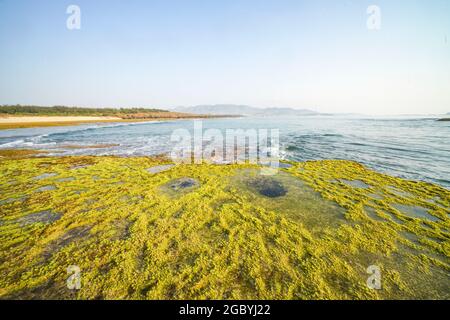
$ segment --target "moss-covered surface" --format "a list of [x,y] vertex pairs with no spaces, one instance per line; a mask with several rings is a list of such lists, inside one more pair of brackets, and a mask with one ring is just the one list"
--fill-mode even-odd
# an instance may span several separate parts
[[[168,164],[164,158],[61,157],[51,158],[0,159],[0,298],[117,299],[397,299],[419,298],[450,299],[450,247],[450,190],[431,184],[407,181],[374,172],[356,163],[347,161],[320,161],[291,164],[272,177],[261,176],[259,168],[252,165],[179,165],[152,172],[149,168]],[[76,292],[66,288],[67,268],[72,265],[80,266],[82,274],[82,288]],[[371,264],[381,267],[382,290],[368,289],[366,270]]]

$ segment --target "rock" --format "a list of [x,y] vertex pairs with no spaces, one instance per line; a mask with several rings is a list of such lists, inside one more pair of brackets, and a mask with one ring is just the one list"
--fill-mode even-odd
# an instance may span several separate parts
[[63,178],[55,180],[58,182],[68,182],[73,181],[76,179],[73,177],[66,177],[68,178]]
[[60,219],[62,215],[53,212],[50,210],[45,210],[47,211],[43,211],[27,215],[18,219],[18,222],[23,226],[29,225],[35,223],[51,223]]
[[362,181],[360,180],[352,180],[340,179],[340,181],[354,188],[364,189],[368,189],[370,186]]
[[56,176],[59,174],[55,173],[44,173],[44,174],[34,177],[33,180],[41,180]]
[[171,189],[175,191],[177,191],[194,187],[199,186],[200,184],[198,181],[192,178],[180,178],[169,183],[168,186]]
[[91,165],[76,165],[71,167],[70,166],[70,170],[74,170],[83,169],[88,167]]
[[44,186],[37,189],[36,192],[52,191],[57,189],[56,188],[56,187],[52,185],[47,185],[49,186]]
[[160,165],[156,166],[146,169],[146,171],[152,174],[155,174],[169,170],[173,167],[174,167],[174,164],[168,164],[166,165]]
[[408,216],[415,218],[424,219],[435,222],[440,220],[440,219],[428,213],[428,210],[422,207],[418,206],[410,205],[399,204],[393,203],[395,204],[391,204],[391,206]]
[[17,201],[23,202],[26,198],[25,196],[21,196],[23,197],[15,198],[8,198],[4,200],[0,200],[0,205],[8,204],[13,203]]

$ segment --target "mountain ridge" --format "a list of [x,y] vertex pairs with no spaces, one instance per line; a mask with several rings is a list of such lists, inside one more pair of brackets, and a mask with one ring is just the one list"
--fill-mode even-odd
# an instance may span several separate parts
[[185,107],[177,107],[172,109],[173,111],[180,112],[198,114],[225,115],[234,115],[251,116],[258,115],[262,116],[267,115],[289,115],[296,116],[300,115],[304,116],[309,115],[320,115],[321,113],[312,110],[306,109],[299,109],[289,108],[285,107],[281,108],[272,107],[268,108],[259,108],[246,105],[222,104],[217,104],[213,105],[200,105]]

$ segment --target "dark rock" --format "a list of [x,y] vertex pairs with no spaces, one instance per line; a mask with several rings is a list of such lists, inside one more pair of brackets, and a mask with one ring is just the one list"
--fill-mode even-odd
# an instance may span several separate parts
[[50,210],[45,210],[47,211],[43,211],[27,215],[18,219],[18,222],[23,226],[29,225],[35,223],[51,223],[60,219],[62,215],[53,212]]
[[192,178],[180,178],[169,183],[168,186],[171,189],[175,191],[177,191],[190,188],[195,187],[199,185],[199,182],[196,180]]

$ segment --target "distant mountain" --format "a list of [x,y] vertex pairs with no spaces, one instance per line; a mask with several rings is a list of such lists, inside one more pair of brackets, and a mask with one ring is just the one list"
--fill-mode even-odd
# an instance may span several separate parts
[[262,116],[272,116],[276,115],[295,116],[300,116],[319,115],[319,113],[311,110],[305,109],[281,108],[259,108],[243,105],[237,105],[220,104],[216,105],[202,105],[187,107],[178,107],[173,109],[173,111],[188,113],[200,114],[223,115]]

